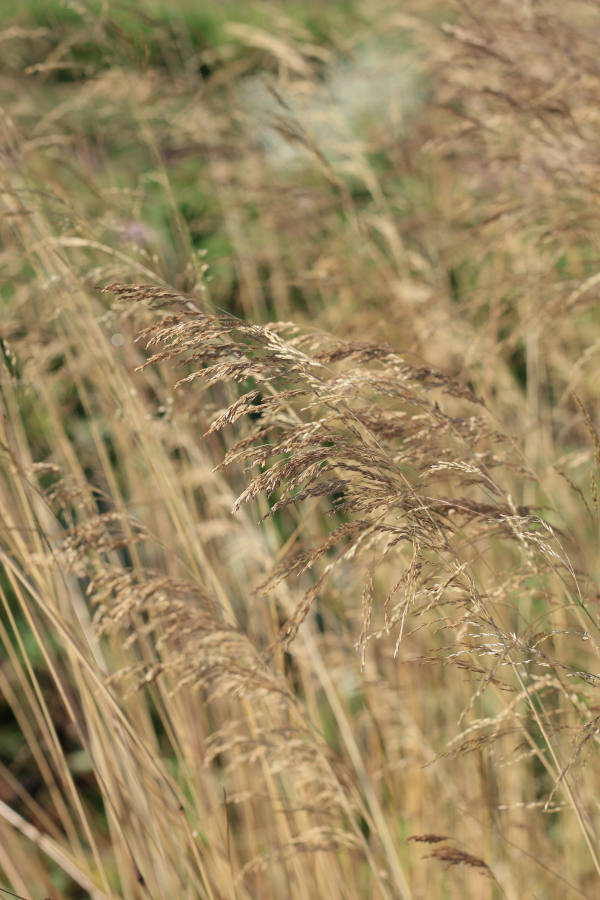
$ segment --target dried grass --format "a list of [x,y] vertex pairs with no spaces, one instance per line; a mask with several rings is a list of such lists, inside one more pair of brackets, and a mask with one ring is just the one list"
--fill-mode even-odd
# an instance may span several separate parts
[[[10,104],[3,125],[1,256],[8,287],[1,330],[0,458],[2,706],[7,748],[0,757],[0,874],[19,895],[118,897],[474,897],[595,896],[600,872],[598,845],[598,476],[596,267],[597,11],[581,2],[566,11],[552,0],[527,8],[505,0],[493,7],[460,4],[441,26],[436,9],[371,11],[357,29],[355,43],[396,33],[429,84],[407,130],[393,132],[394,119],[367,122],[362,139],[329,148],[294,107],[346,47],[327,45],[281,16],[267,29],[247,21],[228,30],[236,45],[205,53],[216,73],[201,89],[191,61],[206,58],[178,32],[179,61],[139,68],[132,104],[118,63],[83,77],[73,51],[95,25],[101,47],[107,25],[84,13],[80,31],[49,49],[51,29],[8,28],[7,81],[20,67],[49,82]],[[236,100],[240,77],[258,67],[273,80],[279,127],[305,156],[304,169],[279,170],[256,139],[256,124]],[[111,170],[125,126],[150,170],[149,181]],[[193,219],[182,207],[192,190],[183,171],[192,154],[213,192]],[[221,240],[221,252],[197,253],[197,230]],[[151,185],[160,184],[164,219],[150,221]],[[58,164],[67,144],[78,151],[71,169]],[[81,81],[52,82],[57,66]],[[423,859],[417,843],[435,845]]]

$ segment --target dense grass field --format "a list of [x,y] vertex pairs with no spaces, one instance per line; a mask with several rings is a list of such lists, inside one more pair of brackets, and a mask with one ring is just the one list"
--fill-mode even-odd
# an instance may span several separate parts
[[0,893],[25,898],[209,898],[215,900],[594,898],[600,894],[600,618],[600,205],[600,7],[585,0],[525,2],[234,2],[89,0],[3,2],[0,16]]

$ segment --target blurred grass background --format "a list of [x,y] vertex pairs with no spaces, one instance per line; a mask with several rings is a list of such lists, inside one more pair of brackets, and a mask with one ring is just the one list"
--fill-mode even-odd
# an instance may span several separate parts
[[[597,888],[597,742],[594,664],[598,567],[597,427],[600,335],[598,285],[598,10],[590,4],[417,4],[368,3],[26,2],[4,1],[0,15],[2,399],[2,632],[0,774],[3,884],[24,896],[408,897],[594,896]],[[338,521],[325,502],[283,512],[258,528],[262,505],[230,515],[246,475],[211,471],[229,445],[217,435],[203,441],[212,412],[230,397],[174,391],[170,366],[135,372],[146,353],[134,337],[147,320],[139,309],[113,302],[98,289],[114,281],[159,284],[252,322],[288,321],[342,338],[389,343],[412,363],[441,369],[483,398],[493,424],[512,439],[513,463],[502,484],[516,505],[530,503],[558,533],[575,582],[547,584],[538,569],[512,577],[515,552],[491,544],[487,590],[514,602],[514,629],[544,630],[553,658],[586,671],[592,681],[550,683],[543,701],[558,720],[555,757],[532,709],[519,712],[518,727],[501,729],[509,704],[484,676],[424,661],[444,656],[444,627],[411,631],[394,659],[395,634],[370,642],[364,670],[354,646],[361,628],[360,580],[338,569],[296,642],[265,665],[264,683],[252,685],[257,666],[293,605],[295,588],[265,604],[250,593],[302,534],[326,536]],[[494,873],[490,878],[472,861],[426,860],[413,834],[447,834]],[[556,798],[569,759],[580,768],[567,797]],[[586,625],[568,619],[578,590]],[[164,595],[180,599],[179,618],[163,611]]]

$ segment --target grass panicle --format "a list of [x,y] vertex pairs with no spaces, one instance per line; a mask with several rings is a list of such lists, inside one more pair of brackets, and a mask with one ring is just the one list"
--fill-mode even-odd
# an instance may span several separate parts
[[598,298],[598,10],[587,2],[409,3],[244,5],[232,0],[219,6],[83,3],[9,4],[0,28],[0,650],[0,886],[21,896],[207,900],[481,897],[596,897],[600,871],[598,671],[598,386],[600,382]]

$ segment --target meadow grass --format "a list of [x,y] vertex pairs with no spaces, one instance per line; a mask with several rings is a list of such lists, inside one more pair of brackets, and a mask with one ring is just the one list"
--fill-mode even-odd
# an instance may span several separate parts
[[[598,890],[598,599],[600,317],[598,311],[598,11],[587,3],[409,4],[298,4],[130,6],[115,3],[6,5],[1,61],[0,584],[0,887],[27,898],[475,898],[594,897]],[[371,104],[342,89],[357,69],[373,82]]]

